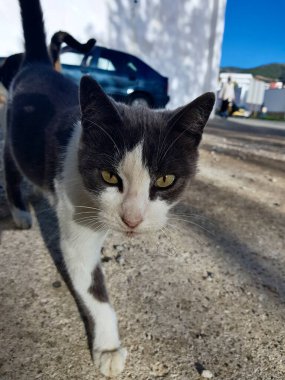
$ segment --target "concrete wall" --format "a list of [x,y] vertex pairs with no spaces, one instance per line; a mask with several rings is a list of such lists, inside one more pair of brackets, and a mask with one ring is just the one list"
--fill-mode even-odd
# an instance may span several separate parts
[[[193,99],[205,91],[216,91],[221,52],[221,46],[224,27],[224,16],[226,0],[116,0],[42,0],[47,30],[49,38],[56,31],[60,29],[69,31],[82,40],[95,35],[99,43],[108,47],[133,53],[144,60],[163,75],[169,77],[169,87],[171,99],[170,107],[180,105]],[[21,50],[22,44],[22,35],[17,0],[9,0],[1,3],[0,10],[0,34],[8,37],[0,40],[0,55],[6,55]]]

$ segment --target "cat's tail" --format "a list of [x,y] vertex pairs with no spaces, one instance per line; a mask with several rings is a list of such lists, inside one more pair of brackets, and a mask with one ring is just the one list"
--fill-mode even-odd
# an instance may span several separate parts
[[59,60],[59,55],[62,43],[65,43],[70,47],[76,50],[81,53],[88,53],[94,46],[96,42],[94,38],[90,39],[84,44],[81,43],[68,33],[63,31],[57,31],[53,36],[51,40],[50,48],[50,52],[52,59],[54,63]]
[[19,0],[21,11],[23,30],[24,34],[25,46],[25,53],[24,57],[23,64],[37,62],[51,64],[47,48],[45,32],[44,28],[43,15],[41,7],[39,0]]

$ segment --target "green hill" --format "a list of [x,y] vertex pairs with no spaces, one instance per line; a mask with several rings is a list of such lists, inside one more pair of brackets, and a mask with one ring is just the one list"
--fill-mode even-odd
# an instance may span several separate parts
[[247,69],[243,68],[233,67],[224,67],[220,68],[220,72],[227,72],[232,73],[230,72],[243,73],[250,73],[254,75],[258,75],[273,79],[274,80],[279,80],[283,82],[285,82],[285,64],[275,63],[271,63],[273,64],[269,64]]

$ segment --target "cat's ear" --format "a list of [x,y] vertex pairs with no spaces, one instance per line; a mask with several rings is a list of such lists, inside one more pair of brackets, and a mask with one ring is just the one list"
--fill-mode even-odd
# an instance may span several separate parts
[[105,93],[99,84],[91,76],[87,75],[82,77],[80,84],[80,104],[82,116],[82,120],[84,121],[84,116],[88,115],[90,120],[90,117],[95,118],[99,122],[105,125],[109,125],[115,122],[120,122],[121,120],[120,116],[116,107],[114,103]]
[[188,136],[195,140],[194,141],[195,145],[198,145],[200,141],[202,136],[203,130],[208,120],[213,108],[215,101],[215,96],[213,92],[208,92],[200,96],[190,103],[174,111],[167,125],[174,130],[177,130],[187,137]]

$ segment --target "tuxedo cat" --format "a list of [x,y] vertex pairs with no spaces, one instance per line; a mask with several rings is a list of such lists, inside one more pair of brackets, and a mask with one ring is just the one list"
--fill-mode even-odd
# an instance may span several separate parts
[[88,310],[95,325],[93,347],[94,357],[102,373],[107,376],[115,376],[123,370],[127,351],[121,347],[118,331],[116,315],[109,301],[100,262],[100,253],[107,231],[111,229],[134,235],[160,230],[167,222],[168,212],[179,200],[190,179],[194,176],[198,157],[197,149],[206,123],[214,105],[214,93],[206,93],[188,104],[173,111],[153,110],[141,107],[131,107],[114,101],[106,95],[94,79],[88,76],[82,78],[79,89],[69,80],[53,69],[46,46],[41,7],[38,0],[20,0],[25,41],[25,54],[22,68],[11,85],[9,95],[7,129],[5,144],[5,175],[7,199],[17,227],[28,228],[32,225],[31,216],[21,194],[20,184],[23,176],[42,190],[53,202],[59,220],[61,247],[66,267],[74,289]]

